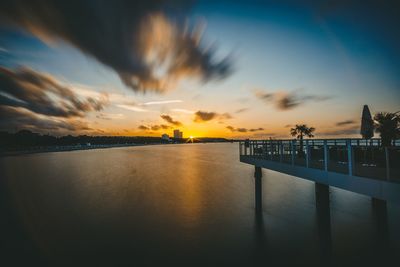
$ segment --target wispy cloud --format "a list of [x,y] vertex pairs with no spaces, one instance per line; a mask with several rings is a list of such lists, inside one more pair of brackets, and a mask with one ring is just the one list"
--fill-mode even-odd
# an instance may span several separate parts
[[10,53],[8,52],[10,51],[5,48],[0,46],[0,52],[3,53]]
[[130,111],[141,112],[148,112],[148,110],[138,107],[134,105],[122,104],[117,104],[116,106]]
[[164,104],[177,103],[181,103],[184,101],[180,100],[166,100],[162,101],[151,101],[140,104],[141,105],[160,105]]
[[253,132],[262,131],[265,129],[261,127],[257,128],[249,128],[251,129],[245,128],[241,128],[243,127],[236,128],[232,126],[227,126],[226,128],[231,131],[234,132],[239,132],[243,133],[248,132]]
[[335,129],[323,131],[319,131],[318,134],[318,135],[327,136],[343,136],[354,135],[359,134],[360,130],[360,126],[358,125],[353,125],[355,126],[350,126],[345,128]]
[[336,123],[336,126],[341,126],[350,125],[356,123],[354,120],[344,120],[346,121],[341,121]]
[[237,114],[245,112],[249,110],[249,108],[242,108],[235,111],[236,114],[237,112]]
[[170,111],[177,112],[188,114],[193,114],[196,112],[192,110],[191,110],[176,108],[172,108],[174,109],[170,109],[172,110]]
[[328,100],[332,98],[331,96],[315,95],[307,94],[303,93],[303,90],[297,90],[290,92],[285,91],[271,92],[267,92],[258,89],[254,91],[255,97],[261,100],[265,103],[269,105],[269,104],[273,103],[277,109],[282,110],[288,110],[293,109],[304,104],[308,102],[320,102]]

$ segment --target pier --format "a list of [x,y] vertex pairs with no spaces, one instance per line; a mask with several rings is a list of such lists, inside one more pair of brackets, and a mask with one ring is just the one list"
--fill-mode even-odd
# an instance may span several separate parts
[[400,140],[396,140],[391,147],[382,147],[379,139],[310,139],[306,140],[246,140],[239,143],[240,162],[255,165],[255,207],[257,212],[262,210],[262,168],[272,170],[315,182],[315,190],[317,203],[329,203],[329,187],[332,186],[371,197],[373,206],[383,211],[386,207],[386,201],[400,202]]

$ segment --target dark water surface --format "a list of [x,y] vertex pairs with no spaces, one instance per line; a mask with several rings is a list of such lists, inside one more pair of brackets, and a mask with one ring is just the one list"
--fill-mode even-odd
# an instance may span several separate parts
[[283,264],[304,265],[327,265],[330,261],[335,264],[379,263],[383,266],[394,260],[400,263],[400,205],[388,202],[387,221],[377,219],[369,197],[331,188],[330,214],[316,209],[314,186],[313,182],[263,169],[263,213],[257,217],[254,210],[254,167],[239,162],[238,144],[190,144],[183,145],[146,146],[25,155],[0,158],[0,202],[1,266],[163,266],[170,264],[177,266],[219,266],[224,265],[259,266]]

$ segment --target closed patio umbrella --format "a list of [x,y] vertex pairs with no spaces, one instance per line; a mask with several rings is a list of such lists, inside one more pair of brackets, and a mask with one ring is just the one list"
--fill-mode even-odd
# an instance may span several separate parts
[[364,139],[371,139],[374,135],[374,124],[368,105],[364,105],[362,114],[361,123],[361,128],[360,133]]
[[[371,115],[368,105],[364,105],[362,113],[361,124],[360,134],[361,134],[363,139],[371,139],[374,135],[374,122]],[[364,151],[364,164],[362,165],[370,165],[366,162],[367,144],[366,142],[366,147]],[[373,159],[373,148],[372,150],[371,156]]]

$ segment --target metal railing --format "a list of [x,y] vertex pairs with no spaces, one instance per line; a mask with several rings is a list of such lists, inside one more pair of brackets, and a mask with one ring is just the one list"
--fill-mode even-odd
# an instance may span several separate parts
[[382,147],[380,139],[305,139],[303,141],[297,140],[248,140],[240,141],[239,146],[240,156],[246,156],[289,164],[295,166],[300,166],[347,174],[356,176],[400,182],[400,140],[395,140],[392,146],[388,147]]

